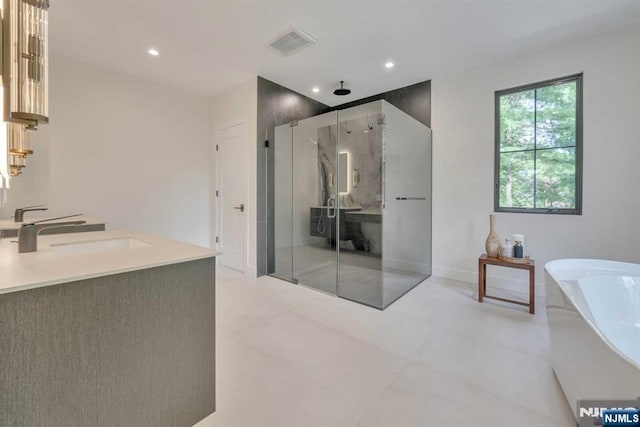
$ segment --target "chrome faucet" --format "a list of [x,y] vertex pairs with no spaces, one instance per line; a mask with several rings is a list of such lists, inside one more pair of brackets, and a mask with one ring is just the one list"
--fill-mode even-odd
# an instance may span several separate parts
[[37,239],[40,232],[45,229],[58,228],[81,225],[86,223],[86,221],[73,221],[53,223],[43,224],[44,222],[80,216],[83,214],[76,214],[73,215],[42,220],[27,224],[23,224],[18,233],[18,253],[28,253],[37,251]]
[[36,211],[45,211],[49,209],[44,206],[45,205],[34,205],[36,206],[31,206],[19,208],[15,210],[14,215],[14,222],[23,222],[24,220],[24,214],[25,212]]

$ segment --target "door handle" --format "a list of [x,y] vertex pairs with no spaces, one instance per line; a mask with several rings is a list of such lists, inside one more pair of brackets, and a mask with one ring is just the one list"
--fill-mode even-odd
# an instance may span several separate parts
[[240,210],[240,212],[244,212],[244,204],[242,204],[238,207],[233,207],[233,209]]
[[[331,196],[327,202],[327,217],[331,219],[335,218],[336,216],[336,201],[335,196]],[[333,214],[331,214],[331,209],[333,210]]]

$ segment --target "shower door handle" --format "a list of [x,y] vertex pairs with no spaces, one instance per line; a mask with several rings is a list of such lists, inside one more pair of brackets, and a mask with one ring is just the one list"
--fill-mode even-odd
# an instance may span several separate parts
[[[327,217],[332,219],[336,217],[336,204],[335,206],[336,201],[334,196],[331,196],[327,202]],[[331,214],[331,210],[333,210],[333,214]]]

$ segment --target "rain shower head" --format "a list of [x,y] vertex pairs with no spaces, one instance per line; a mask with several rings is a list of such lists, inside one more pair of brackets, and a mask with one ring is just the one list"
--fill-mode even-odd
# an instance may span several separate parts
[[350,94],[351,92],[351,90],[347,89],[344,88],[344,81],[340,81],[341,87],[341,88],[335,90],[333,93],[338,96],[345,96]]

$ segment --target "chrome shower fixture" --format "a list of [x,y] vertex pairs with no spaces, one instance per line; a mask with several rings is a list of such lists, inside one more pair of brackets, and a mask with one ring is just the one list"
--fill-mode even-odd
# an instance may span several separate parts
[[351,92],[351,90],[347,89],[344,88],[344,81],[340,81],[341,87],[333,92],[335,96],[345,96],[350,94]]
[[370,121],[370,117],[371,116],[367,115],[367,127],[364,131],[364,133],[369,133],[369,131],[373,130],[373,126],[372,126]]

